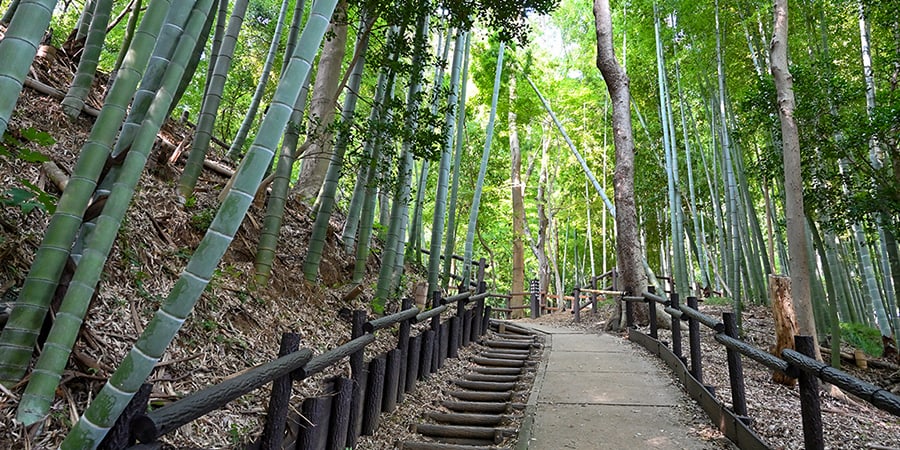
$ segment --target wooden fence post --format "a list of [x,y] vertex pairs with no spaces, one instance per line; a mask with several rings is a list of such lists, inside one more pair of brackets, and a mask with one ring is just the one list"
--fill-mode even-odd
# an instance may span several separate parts
[[[264,450],[281,449],[292,389],[292,377],[290,373],[273,381],[264,430],[260,438],[260,449]],[[298,350],[300,341],[300,335],[296,333],[282,333],[278,357],[285,356]]]
[[354,385],[353,381],[345,377],[339,377],[333,380],[331,389],[333,393],[330,423],[328,434],[327,450],[344,450],[346,446],[349,424],[351,402]]
[[[649,330],[650,336],[654,339],[658,339],[658,329],[656,305],[656,301],[648,298],[646,300],[648,308],[649,326]],[[651,294],[655,294],[655,287],[649,285],[648,290]]]
[[[439,345],[440,347],[441,320],[440,315],[432,317],[430,326],[434,334],[431,364],[430,363],[431,372],[436,372],[442,363],[440,356]],[[442,298],[440,290],[432,292],[432,308],[437,308],[442,305]]]
[[[591,303],[592,313],[596,315],[598,312],[598,294],[595,292],[591,292]],[[598,290],[597,281],[598,277],[595,276],[591,278],[591,290]]]
[[[748,422],[746,403],[744,380],[740,353],[726,346],[726,352],[731,390],[732,398],[732,408],[734,413],[744,422]],[[725,334],[730,337],[738,339],[739,337],[734,313],[726,312],[722,315],[725,328]]]
[[297,448],[322,448],[327,444],[327,440],[329,433],[329,423],[328,419],[333,399],[329,397],[312,397],[304,400],[301,408],[302,412],[309,424],[302,426],[297,443]]
[[573,290],[573,295],[572,306],[574,315],[574,319],[575,323],[580,323],[580,311],[581,307],[580,300],[580,288],[577,284]]
[[405,388],[407,393],[413,392],[418,378],[420,355],[422,335],[418,333],[417,335],[409,339],[409,348],[407,368],[406,383]]
[[[684,358],[682,354],[681,320],[681,319],[672,314],[671,321],[672,325],[671,329],[672,339],[672,349],[674,355],[684,362]],[[670,304],[672,309],[679,310],[679,296],[677,293],[673,293],[670,297]]]
[[534,319],[540,317],[539,289],[540,291],[539,282],[537,279],[532,279],[530,282],[530,286],[531,302],[530,306],[531,312],[531,318]]
[[369,370],[366,393],[363,411],[362,420],[361,434],[367,436],[373,435],[375,431],[380,423],[380,414],[384,392],[385,380],[386,359],[384,355],[380,355],[371,360],[369,364]]
[[384,383],[385,383],[384,393],[382,401],[381,410],[385,412],[391,412],[396,408],[398,396],[401,368],[401,350],[396,348],[389,351],[387,354]]
[[[823,433],[820,400],[818,395],[819,389],[819,383],[816,376],[804,370],[800,370],[798,378],[805,448],[809,450],[817,450],[824,449]],[[813,337],[797,335],[794,339],[795,348],[800,353],[811,358],[815,359],[815,350]]]
[[[354,383],[351,401],[348,431],[346,447],[355,447],[360,432],[362,421],[362,411],[364,396],[366,379],[366,375],[364,367],[364,350],[363,348],[350,356],[351,377]],[[357,310],[353,312],[351,327],[351,340],[359,337],[364,334],[363,325],[366,320],[366,312],[362,310]]]
[[[400,322],[398,336],[398,348],[400,351],[400,360],[398,384],[397,397],[397,402],[402,404],[406,390],[406,383],[409,349],[409,342],[412,318]],[[401,303],[401,310],[407,310],[412,306],[413,302],[412,298],[404,298]]]
[[[700,345],[700,324],[696,319],[688,318],[691,365],[691,375],[701,384],[703,384],[702,371],[702,365],[701,361],[702,357]],[[697,310],[698,306],[698,299],[694,296],[689,296],[687,300],[690,308]]]

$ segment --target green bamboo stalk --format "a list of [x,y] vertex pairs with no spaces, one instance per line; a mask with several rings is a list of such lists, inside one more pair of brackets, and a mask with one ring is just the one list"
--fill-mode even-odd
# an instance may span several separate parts
[[379,314],[383,313],[387,299],[394,292],[398,259],[402,270],[403,250],[403,240],[407,207],[410,199],[412,175],[414,164],[412,149],[414,134],[418,124],[415,120],[415,114],[420,106],[420,95],[423,75],[422,62],[425,56],[429,19],[428,13],[421,13],[417,19],[415,36],[413,42],[412,72],[410,76],[406,108],[406,133],[401,146],[400,165],[398,169],[398,181],[390,211],[390,217],[375,294],[372,303],[373,310]]
[[[226,30],[226,22],[228,18],[228,10],[229,0],[220,0],[218,6],[218,11],[216,19],[216,25],[210,49],[204,86],[203,97],[209,92],[210,86],[213,80],[219,53],[220,53]],[[289,58],[285,58],[285,65]]]
[[231,145],[225,156],[232,160],[238,159],[243,150],[243,147],[252,124],[256,117],[257,112],[270,77],[271,70],[277,53],[288,8],[289,0],[282,0],[282,3],[270,46],[255,90],[250,104],[236,135],[232,141]]
[[269,198],[267,204],[263,226],[261,231],[254,264],[256,287],[266,286],[270,277],[279,235],[283,221],[283,217],[290,185],[290,179],[296,156],[297,146],[307,101],[310,79],[309,75],[304,82],[295,104],[294,109],[283,140]]
[[95,232],[91,235],[53,324],[17,410],[17,419],[28,426],[43,419],[49,409],[74,344],[107,259],[148,158],[157,134],[166,116],[172,99],[172,94],[180,81],[186,64],[194,50],[195,41],[203,26],[212,0],[201,0],[196,3],[175,54],[166,72],[162,85],[125,160],[120,174],[106,202],[102,213],[97,220]]
[[463,272],[462,277],[466,280],[471,278],[471,262],[473,254],[474,240],[484,180],[486,174],[493,134],[501,80],[505,42],[501,41],[498,53],[490,111],[486,131],[485,143],[478,175],[471,205],[464,251]]
[[84,7],[75,28],[75,35],[73,41],[77,42],[86,38],[89,33],[90,25],[93,20],[93,16],[97,6],[98,0],[87,0],[84,5]]
[[[11,385],[19,381],[25,373],[38,333],[64,267],[71,247],[81,224],[81,218],[93,193],[128,105],[142,76],[162,24],[170,5],[170,0],[153,0],[149,5],[132,45],[129,56],[106,99],[105,103],[86,143],[82,148],[72,176],[57,205],[57,209],[52,217],[7,324],[0,334],[0,383]],[[0,47],[10,38],[8,34]]]
[[123,63],[128,50],[133,39],[142,8],[143,0],[135,0],[135,2],[126,26],[126,29],[120,49],[107,83],[107,90],[109,90],[114,82],[118,72]]
[[446,256],[443,260],[441,283],[442,289],[446,290],[449,284],[452,259],[449,255],[453,255],[455,250],[457,225],[456,221],[459,175],[465,129],[465,122],[466,116],[465,111],[470,47],[471,36],[466,32],[464,58],[459,99],[457,109],[456,138],[455,143],[454,160],[452,164],[452,176],[450,196],[448,209],[447,228],[444,251]]
[[0,68],[0,136],[5,132],[23,86],[23,82],[37,51],[38,46],[49,25],[52,13],[56,5],[57,0],[22,0],[14,10],[14,15],[8,19],[9,26],[0,45],[0,61],[5,62]]
[[[463,50],[465,46],[465,32],[459,30],[456,34],[453,58],[451,67],[450,94],[448,100],[448,110],[445,116],[445,128],[444,145],[438,168],[438,180],[435,198],[435,205],[432,219],[431,238],[429,259],[427,267],[428,273],[428,293],[440,291],[440,258],[444,232],[452,153],[459,92],[459,82]],[[448,259],[452,256],[446,255]]]
[[108,24],[113,4],[113,0],[97,0],[95,12],[92,19],[83,51],[75,75],[61,104],[63,111],[70,120],[75,120],[80,114],[84,106],[84,100],[90,92],[92,83],[94,79],[99,61],[100,54],[106,35],[106,28]]
[[[366,55],[369,44],[369,33],[359,35],[356,45],[358,57],[350,75],[342,109],[341,123],[345,125],[338,133],[335,143],[333,158],[329,165],[318,200],[319,207],[317,211],[303,268],[304,276],[308,281],[315,281],[321,260],[332,213],[335,205],[337,189],[344,160],[345,153],[350,139],[350,131],[354,120],[357,102],[366,60]],[[363,16],[361,23],[371,20]]]
[[[214,131],[214,125],[223,94],[227,76],[231,66],[238,37],[243,23],[249,0],[236,0],[234,4],[225,35],[217,58],[216,64],[208,90],[205,94],[192,145],[186,164],[178,183],[178,192],[184,202],[192,193],[203,168],[203,162],[207,154]],[[297,86],[298,92],[301,86]]]
[[151,372],[201,295],[244,218],[273,156],[278,142],[292,113],[298,94],[321,44],[325,30],[338,0],[319,0],[313,7],[292,60],[276,90],[271,104],[254,142],[237,171],[233,185],[208,230],[170,294],[111,378],[93,400],[60,447],[64,450],[93,449],[98,445],[137,390]]
[[3,24],[7,24],[11,21],[14,14],[20,3],[20,0],[12,0],[12,1],[4,13],[4,14],[0,20]]

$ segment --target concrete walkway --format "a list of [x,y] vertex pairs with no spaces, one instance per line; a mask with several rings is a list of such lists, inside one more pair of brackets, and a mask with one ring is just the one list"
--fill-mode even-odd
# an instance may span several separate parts
[[678,411],[682,396],[679,387],[672,384],[671,378],[650,361],[650,357],[621,342],[620,338],[528,323],[518,324],[547,334],[543,362],[538,371],[520,436],[518,449],[539,450],[582,449],[694,449],[721,448],[721,443],[705,443],[690,432],[684,414]]

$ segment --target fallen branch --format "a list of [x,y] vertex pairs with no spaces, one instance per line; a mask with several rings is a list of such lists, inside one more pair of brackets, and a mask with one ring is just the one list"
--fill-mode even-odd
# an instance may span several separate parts
[[[23,85],[38,92],[55,98],[59,100],[65,99],[65,93],[51,86],[45,84],[35,79],[30,78],[26,78]],[[85,104],[82,109],[82,112],[95,118],[99,116],[101,110],[98,110]]]

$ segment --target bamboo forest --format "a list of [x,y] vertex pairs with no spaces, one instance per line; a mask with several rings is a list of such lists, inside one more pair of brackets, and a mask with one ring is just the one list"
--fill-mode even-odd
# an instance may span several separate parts
[[0,8],[0,449],[220,448],[365,449],[900,448],[900,249],[900,4],[895,0],[593,0],[181,0],[6,0]]

